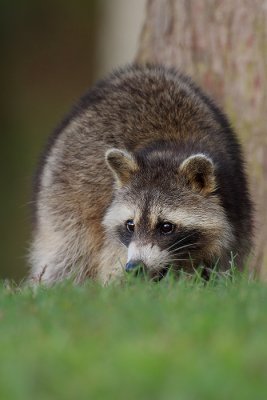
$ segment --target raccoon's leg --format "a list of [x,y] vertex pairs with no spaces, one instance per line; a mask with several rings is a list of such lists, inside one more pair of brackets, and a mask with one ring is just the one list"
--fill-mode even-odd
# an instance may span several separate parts
[[102,247],[99,253],[98,260],[98,266],[97,277],[100,282],[104,285],[115,280],[119,280],[123,276],[125,268],[125,265],[127,261],[127,248],[123,245],[111,239],[106,238]]
[[93,241],[90,241],[90,233],[86,227],[83,227],[73,221],[66,221],[65,226],[58,227],[48,216],[46,219],[39,222],[34,238],[30,254],[30,261],[32,266],[31,273],[31,278],[33,282],[50,284],[68,277],[74,279],[77,283],[81,282],[88,276],[94,276],[96,267],[95,265],[96,259],[95,253],[93,250]]

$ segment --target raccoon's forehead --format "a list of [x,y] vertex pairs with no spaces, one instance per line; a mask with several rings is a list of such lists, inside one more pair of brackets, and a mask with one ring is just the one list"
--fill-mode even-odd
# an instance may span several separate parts
[[129,197],[124,199],[124,201],[114,201],[105,216],[104,223],[107,226],[114,226],[122,224],[129,219],[133,219],[136,224],[145,221],[148,226],[152,228],[156,226],[159,221],[168,221],[185,227],[213,229],[215,226],[219,229],[225,225],[225,217],[223,209],[215,202],[205,203],[204,201],[202,204],[196,203],[187,204],[182,201],[172,202],[163,202],[156,198],[144,199],[140,194],[139,198],[133,199]]
[[107,211],[104,218],[103,223],[106,227],[113,227],[121,224],[130,219],[134,219],[136,221],[141,219],[141,213],[139,209],[130,204],[125,204],[118,202],[113,202]]

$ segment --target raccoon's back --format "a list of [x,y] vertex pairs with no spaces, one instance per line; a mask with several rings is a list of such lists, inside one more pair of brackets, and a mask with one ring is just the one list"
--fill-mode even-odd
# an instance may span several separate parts
[[36,179],[37,192],[45,164],[53,159],[66,170],[70,160],[72,169],[68,173],[76,173],[75,168],[76,162],[81,169],[84,165],[88,176],[92,167],[97,162],[97,170],[106,171],[103,155],[108,148],[112,147],[125,148],[131,151],[141,148],[152,142],[163,140],[183,141],[189,146],[198,144],[199,149],[204,148],[206,152],[225,152],[225,157],[236,150],[236,143],[230,132],[227,120],[212,103],[189,79],[173,70],[157,66],[144,67],[136,66],[130,66],[116,72],[106,79],[100,82],[81,98],[51,136],[42,156]]

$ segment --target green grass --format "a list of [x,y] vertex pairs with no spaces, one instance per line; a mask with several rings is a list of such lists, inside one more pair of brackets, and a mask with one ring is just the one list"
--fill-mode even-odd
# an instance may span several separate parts
[[37,291],[27,288],[15,290],[2,284],[0,290],[0,399],[38,400],[49,399],[63,400],[98,399],[186,399],[190,400],[229,399],[267,399],[267,288],[264,284],[244,278],[222,278],[205,285],[198,277],[191,280],[184,278],[177,282],[170,277],[157,284],[140,280],[131,280],[122,286],[116,285],[104,288],[90,282],[79,288],[67,283],[48,289],[40,287]]

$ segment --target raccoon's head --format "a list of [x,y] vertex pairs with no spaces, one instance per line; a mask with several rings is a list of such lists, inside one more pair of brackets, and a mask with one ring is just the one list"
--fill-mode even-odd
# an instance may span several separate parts
[[208,266],[224,257],[225,251],[229,248],[232,238],[231,228],[216,192],[215,166],[210,158],[200,153],[182,157],[176,155],[168,150],[131,154],[123,150],[112,149],[106,152],[106,161],[115,178],[115,191],[113,201],[104,218],[104,225],[107,232],[123,246],[127,247],[128,258],[125,267],[126,271],[134,269],[140,264],[147,270],[149,277],[158,278],[164,274],[171,265],[174,270],[184,269],[189,270],[201,264]]

